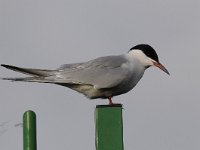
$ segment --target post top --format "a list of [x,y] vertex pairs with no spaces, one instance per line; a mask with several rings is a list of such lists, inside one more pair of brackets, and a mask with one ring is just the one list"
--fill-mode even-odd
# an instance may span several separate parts
[[122,104],[113,104],[111,105],[97,105],[96,108],[100,108],[113,107],[122,107]]

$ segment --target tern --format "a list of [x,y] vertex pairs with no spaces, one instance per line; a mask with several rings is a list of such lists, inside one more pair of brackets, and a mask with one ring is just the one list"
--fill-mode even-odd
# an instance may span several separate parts
[[49,83],[65,86],[85,95],[86,96],[91,99],[101,98],[109,100],[109,105],[113,104],[111,97],[123,94],[128,92],[135,87],[138,82],[142,77],[146,69],[152,66],[155,66],[159,68],[169,75],[170,75],[168,71],[159,61],[158,55],[154,49],[150,45],[146,44],[140,44],[131,48],[126,54],[109,56],[100,57],[86,62],[61,65],[58,69],[50,70],[26,68],[22,68],[14,66],[2,64],[0,65],[6,68],[29,75],[29,77],[17,78],[2,78],[5,80],[30,82]]

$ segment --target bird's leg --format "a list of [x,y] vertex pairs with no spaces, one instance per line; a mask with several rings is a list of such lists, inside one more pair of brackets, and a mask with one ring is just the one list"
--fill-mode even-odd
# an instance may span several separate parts
[[113,97],[108,97],[109,103],[109,105],[113,105],[112,98]]

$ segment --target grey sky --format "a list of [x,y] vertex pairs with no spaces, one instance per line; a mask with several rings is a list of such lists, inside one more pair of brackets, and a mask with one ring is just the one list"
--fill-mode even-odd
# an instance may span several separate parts
[[[68,0],[0,0],[0,63],[10,64],[24,67],[45,68],[57,68],[60,64],[84,61],[106,55],[115,55],[125,53],[133,46],[140,43],[147,43],[151,45],[156,49],[161,61],[167,68],[170,72],[172,76],[168,76],[157,68],[151,68],[146,71],[144,76],[135,89],[128,93],[114,98],[114,102],[123,103],[125,110],[123,111],[124,125],[124,146],[126,150],[131,150],[135,149],[140,150],[200,150],[200,121],[199,80],[200,72],[199,68],[200,44],[200,0],[170,0],[166,1],[160,0],[138,0],[120,1],[112,0],[102,1],[86,0],[82,1]],[[37,113],[38,121],[38,149],[46,149],[50,150],[61,149],[72,149],[95,150],[94,138],[95,134],[94,115],[94,109],[97,104],[107,104],[108,102],[100,99],[98,100],[90,101],[85,97],[69,89],[59,86],[47,84],[27,83],[16,83],[0,80],[0,87],[1,98],[0,103],[0,125],[5,124],[0,127],[0,148],[6,150],[13,149],[18,150],[22,150],[22,128],[15,125],[20,123],[24,111],[31,109]],[[0,77],[13,77],[22,75],[0,67]]]

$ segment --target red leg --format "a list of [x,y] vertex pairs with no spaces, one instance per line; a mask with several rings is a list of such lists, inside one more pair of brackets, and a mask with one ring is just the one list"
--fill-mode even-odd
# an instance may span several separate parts
[[113,105],[112,98],[113,97],[108,97],[109,103],[109,105]]

